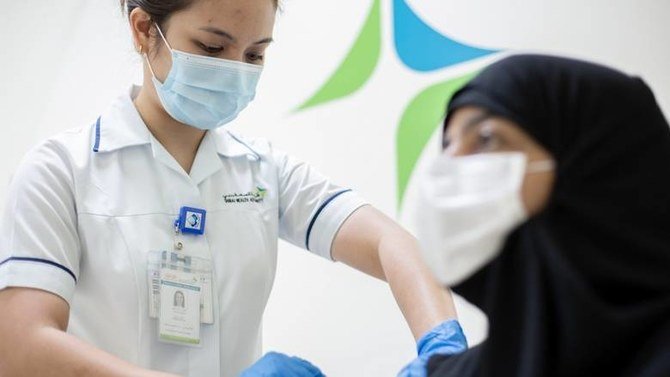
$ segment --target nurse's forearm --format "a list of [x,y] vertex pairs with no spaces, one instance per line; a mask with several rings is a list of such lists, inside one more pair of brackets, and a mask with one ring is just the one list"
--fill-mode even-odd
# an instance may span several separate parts
[[442,287],[432,275],[422,258],[416,239],[391,219],[371,206],[365,206],[354,212],[342,226],[333,244],[333,258],[368,274],[387,281],[416,339],[447,319],[456,319],[456,311],[450,291]]
[[388,283],[403,314],[407,321],[414,336],[417,340],[433,328],[448,319],[456,319],[457,315],[452,296],[450,290],[441,286],[433,276],[421,257],[416,239],[402,229],[398,229],[383,236],[380,241],[378,250],[381,264]]
[[[65,332],[68,324],[69,310],[68,304],[58,296],[40,290],[25,288],[9,288],[0,291],[0,368],[0,376],[12,376],[16,377],[29,376],[53,376],[66,377],[93,376],[106,377],[127,376],[150,377],[168,377],[172,375],[142,369],[95,347]],[[107,326],[104,322],[98,326]]]
[[119,358],[98,349],[69,334],[53,328],[42,328],[37,330],[32,334],[31,347],[33,351],[30,364],[23,367],[31,371],[24,376],[91,376],[106,377],[127,376],[150,377],[177,377],[174,375],[142,369]]

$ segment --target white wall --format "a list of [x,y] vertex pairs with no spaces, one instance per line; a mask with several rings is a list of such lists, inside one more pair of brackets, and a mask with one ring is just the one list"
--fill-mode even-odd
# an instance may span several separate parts
[[[395,132],[401,112],[410,99],[426,86],[483,63],[476,62],[453,71],[445,70],[422,74],[410,71],[399,62],[391,38],[391,1],[383,1],[383,47],[380,65],[366,86],[349,98],[296,114],[292,110],[310,96],[327,79],[346,54],[367,15],[371,1],[351,0],[326,1],[287,0],[276,30],[276,45],[271,48],[258,99],[233,126],[250,136],[262,136],[311,163],[337,181],[357,189],[379,208],[395,216]],[[31,0],[3,2],[0,18],[0,120],[5,137],[1,138],[0,197],[4,197],[7,183],[19,159],[36,141],[61,130],[92,122],[108,103],[139,78],[141,61],[132,50],[128,33],[116,0]],[[642,76],[655,91],[667,115],[670,109],[670,52],[668,48],[670,3],[663,0],[563,0],[520,0],[500,1],[410,0],[410,4],[431,26],[461,41],[489,48],[535,50],[567,54],[606,63]],[[301,355],[319,365],[330,376],[391,376],[412,358],[415,344],[386,286],[340,265],[328,263],[282,242],[276,285],[265,316],[265,348]],[[458,303],[469,340],[479,342],[485,335],[486,323],[476,310]]]

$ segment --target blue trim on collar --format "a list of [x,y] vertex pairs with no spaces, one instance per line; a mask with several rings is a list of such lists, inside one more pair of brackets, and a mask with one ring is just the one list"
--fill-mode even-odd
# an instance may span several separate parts
[[0,263],[0,267],[1,266],[11,261],[23,261],[41,263],[50,265],[58,268],[64,271],[70,275],[74,280],[77,284],[77,279],[75,275],[71,270],[64,266],[58,263],[51,261],[43,259],[27,257],[10,257]]
[[326,206],[332,202],[336,198],[345,193],[353,191],[350,189],[346,189],[335,194],[325,201],[319,208],[313,217],[309,224],[306,236],[305,244],[308,251],[310,250],[309,245],[309,241],[313,227],[317,219]]
[[261,157],[259,153],[258,153],[246,143],[239,138],[237,136],[230,132],[227,132],[233,139],[245,147],[259,160],[261,160]]
[[100,134],[101,130],[100,131],[101,125],[101,117],[98,117],[96,122],[95,129],[95,141],[93,149],[93,152],[98,153],[99,151],[100,142],[101,136]]

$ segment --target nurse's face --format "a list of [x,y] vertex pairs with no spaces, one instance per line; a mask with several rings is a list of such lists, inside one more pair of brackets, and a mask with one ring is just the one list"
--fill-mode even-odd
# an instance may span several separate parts
[[[451,117],[444,137],[445,153],[451,156],[463,156],[484,153],[507,152],[519,152],[524,153],[529,161],[540,161],[553,160],[553,156],[515,123],[502,117],[488,116],[484,109],[477,107],[465,107],[456,111]],[[549,199],[555,179],[555,171],[549,171],[540,173],[526,174],[521,191],[523,203],[530,216],[537,214],[545,207]]]
[[[172,14],[161,27],[168,42],[173,49],[193,54],[225,59],[260,65],[264,63],[266,49],[272,40],[276,11],[274,0],[196,0],[190,7]],[[140,9],[135,9],[131,15],[131,23],[136,44],[147,52],[157,78],[162,81],[166,78],[172,63],[169,50],[146,13]]]

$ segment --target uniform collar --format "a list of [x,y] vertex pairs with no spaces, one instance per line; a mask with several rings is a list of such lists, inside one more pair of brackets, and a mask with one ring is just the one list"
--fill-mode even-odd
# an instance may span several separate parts
[[221,155],[232,158],[246,156],[256,160],[260,160],[260,155],[257,150],[252,147],[244,140],[230,131],[225,129],[219,129],[221,130],[209,131],[212,135],[216,145],[217,152]]
[[97,150],[99,153],[110,152],[127,147],[141,145],[150,144],[152,136],[139,114],[133,103],[133,99],[139,90],[139,86],[133,86],[129,92],[120,97],[115,100],[105,113],[103,113],[96,125],[93,144],[98,146]]
[[[133,102],[141,87],[133,85],[128,92],[115,100],[110,107],[101,117],[93,133],[92,148],[97,146],[96,151],[100,153],[115,151],[127,147],[143,145],[151,145],[153,137],[142,119]],[[220,129],[208,132],[213,140],[218,154],[230,158],[246,156],[256,160],[260,160],[260,154],[246,142],[226,129]]]
[[[202,141],[198,149],[193,165],[189,174],[192,181],[198,185],[206,179],[221,170],[224,166],[221,156],[229,158],[246,157],[255,161],[260,161],[260,156],[245,143],[228,131],[208,131]],[[183,172],[174,159],[167,156],[167,153],[162,146],[154,145],[154,150],[160,150],[163,154],[159,159],[171,166],[179,172]]]

